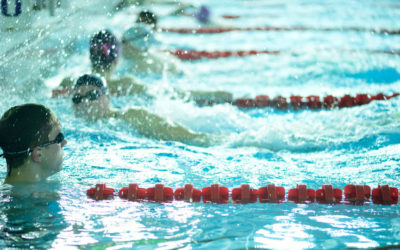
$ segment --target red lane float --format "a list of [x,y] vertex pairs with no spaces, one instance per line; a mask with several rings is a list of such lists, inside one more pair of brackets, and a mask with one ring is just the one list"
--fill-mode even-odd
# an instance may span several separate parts
[[354,185],[350,184],[352,185],[346,185],[344,189],[345,200],[349,202],[357,204],[361,204],[368,200],[370,200],[369,199],[371,195],[371,188],[367,185]]
[[164,185],[162,184],[156,184],[155,187],[149,188],[147,190],[147,197],[150,201],[161,202],[168,202],[173,200],[174,194],[173,189],[169,187],[164,187]]
[[258,191],[259,199],[260,203],[278,203],[284,201],[285,197],[285,190],[283,187],[275,186],[275,184],[269,184],[264,187],[261,187]]
[[200,202],[201,200],[202,195],[202,191],[198,189],[193,188],[193,185],[191,184],[185,184],[184,188],[177,188],[174,193],[174,196],[175,200],[181,200],[190,202]]
[[342,190],[337,188],[333,188],[332,185],[323,185],[321,189],[316,190],[316,194],[315,194],[317,202],[322,203],[330,203],[328,204],[336,203],[340,203],[342,199]]
[[228,19],[237,19],[241,17],[237,15],[236,15],[222,15],[223,18]]
[[70,89],[53,89],[52,92],[52,96],[50,97],[55,98],[64,97],[68,97],[72,95],[72,90]]
[[87,190],[87,196],[88,196],[93,199],[98,200],[102,200],[112,198],[114,194],[114,189],[112,188],[107,188],[105,184],[96,184],[96,186]]
[[[231,193],[227,187],[220,186],[219,184],[213,184],[209,187],[202,188],[202,190],[194,188],[192,184],[187,184],[182,188],[177,188],[174,193],[172,188],[166,187],[162,184],[157,184],[153,187],[147,188],[140,188],[138,184],[129,184],[129,186],[121,188],[117,195],[122,199],[134,201],[172,202],[173,200],[191,202],[200,202],[209,203],[226,204],[230,202],[242,204],[259,202],[262,203],[280,203],[285,201],[285,189],[274,184],[269,184],[258,189],[253,189],[247,184],[243,184],[238,188],[233,188]],[[324,185],[319,189],[316,190],[307,188],[306,184],[298,184],[296,188],[290,189],[287,194],[287,200],[297,203],[310,203],[317,202],[323,204],[339,204],[343,202],[346,204],[361,205],[366,202],[369,202],[371,197],[374,204],[391,205],[397,204],[399,194],[398,189],[387,185],[380,185],[371,192],[371,188],[367,185],[355,185],[351,184],[344,187],[344,202],[343,200],[342,189],[334,188],[329,184]],[[97,184],[96,186],[87,190],[87,196],[95,200],[106,200],[114,197],[114,189],[107,188],[105,184]]]
[[[305,97],[299,96],[290,96],[289,98],[278,96],[272,99],[265,95],[261,96],[257,96],[254,98],[240,98],[233,101],[232,104],[240,108],[250,109],[251,108],[260,108],[271,107],[283,110],[287,110],[289,109],[293,110],[306,109],[320,109],[343,108],[364,105],[368,104],[372,101],[377,100],[388,100],[392,98],[396,97],[400,95],[399,93],[394,93],[391,95],[387,95],[380,93],[376,95],[358,94],[355,96],[345,95],[342,97],[335,97],[330,95],[321,98],[320,96],[309,96]],[[211,102],[207,104],[212,105]]]
[[242,184],[240,188],[234,188],[232,191],[231,196],[234,203],[240,203],[244,204],[249,203],[253,203],[257,202],[258,190],[254,189],[251,189],[249,185],[247,184]]
[[387,185],[379,185],[378,188],[372,190],[372,199],[374,204],[385,204],[389,205],[398,203],[398,198],[399,194],[397,188],[390,187]]
[[170,51],[170,53],[182,60],[199,60],[205,58],[209,59],[213,59],[231,57],[241,57],[253,55],[266,54],[278,54],[281,52],[272,50],[257,51],[255,50],[245,51],[215,51],[211,52],[205,51],[189,50],[179,49],[174,51]]
[[121,199],[126,199],[130,201],[141,200],[143,200],[147,198],[147,190],[144,188],[140,188],[138,184],[134,183],[135,184],[129,184],[129,186],[128,187],[124,187],[119,190],[118,194]]
[[212,27],[190,28],[162,28],[161,31],[163,32],[185,34],[213,34],[229,32],[236,31],[327,31],[329,32],[334,31],[338,31],[342,32],[345,31],[368,32],[387,35],[400,35],[400,30],[376,29],[370,29],[351,27],[329,28],[318,28],[300,27],[302,26],[296,27],[275,27],[269,26],[267,27]]
[[219,184],[213,184],[209,187],[204,187],[202,190],[203,202],[206,203],[210,202],[215,203],[219,203],[224,204],[228,203],[229,199],[229,192],[228,188],[224,187],[220,187]]
[[302,184],[298,184],[296,188],[292,189],[289,190],[288,195],[288,200],[298,203],[310,202],[311,203],[315,201],[315,190],[311,189],[308,189],[306,185]]

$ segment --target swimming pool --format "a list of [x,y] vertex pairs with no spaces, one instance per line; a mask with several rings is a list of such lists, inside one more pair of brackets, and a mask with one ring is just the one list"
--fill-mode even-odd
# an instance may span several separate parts
[[[246,183],[256,189],[271,182],[290,190],[300,182],[315,190],[328,183],[342,190],[346,184],[366,184],[374,188],[380,183],[400,188],[400,158],[398,154],[400,139],[399,98],[382,101],[374,101],[369,104],[345,109],[321,110],[281,110],[270,108],[244,110],[228,104],[202,107],[163,95],[149,103],[138,97],[120,97],[111,99],[114,105],[123,109],[132,105],[145,105],[148,109],[185,125],[195,131],[212,133],[224,138],[223,143],[205,148],[170,142],[161,142],[141,137],[127,125],[117,121],[89,123],[73,117],[70,99],[49,98],[51,90],[64,76],[89,71],[87,44],[88,36],[104,26],[112,28],[118,36],[132,23],[126,23],[137,10],[129,9],[107,16],[98,8],[91,7],[89,13],[93,21],[83,26],[88,17],[76,18],[79,13],[60,23],[54,21],[57,32],[46,34],[45,39],[32,48],[45,50],[42,61],[36,66],[35,50],[23,60],[15,56],[2,70],[8,81],[13,75],[11,65],[18,66],[20,78],[1,84],[2,113],[10,106],[26,102],[37,102],[47,105],[57,113],[68,141],[63,171],[47,183],[24,188],[37,190],[35,198],[12,198],[9,187],[3,186],[1,192],[1,247],[76,248],[122,249],[127,248],[169,249],[182,248],[219,249],[277,248],[304,249],[329,249],[379,247],[400,244],[400,205],[385,206],[368,203],[361,206],[293,203],[269,204],[213,204],[174,202],[165,204],[129,202],[116,198],[105,201],[94,201],[86,197],[85,191],[99,182],[118,189],[135,182],[146,188],[161,182],[174,189],[190,182],[198,189],[218,183],[231,189]],[[203,1],[211,6],[215,15],[240,15],[237,19],[222,21],[233,27],[307,27],[307,30],[269,31],[238,31],[216,34],[191,34],[161,33],[157,36],[167,47],[214,51],[255,50],[278,50],[279,54],[226,58],[180,63],[187,73],[183,76],[140,76],[156,93],[170,87],[206,90],[230,90],[236,98],[265,94],[271,96],[345,95],[391,93],[399,91],[400,81],[400,56],[381,52],[389,50],[399,51],[400,36],[369,32],[380,29],[396,30],[400,18],[398,1],[388,1],[228,1]],[[189,17],[169,17],[160,19],[161,27],[195,27],[196,23]],[[152,8],[162,14],[169,10],[169,5],[157,5]],[[66,54],[46,50],[56,46],[61,47]],[[365,31],[345,30],[349,27],[357,27]],[[1,164],[2,175],[6,173],[5,163]]]

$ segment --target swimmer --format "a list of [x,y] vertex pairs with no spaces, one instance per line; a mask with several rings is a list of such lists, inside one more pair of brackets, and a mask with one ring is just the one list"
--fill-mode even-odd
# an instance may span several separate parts
[[200,23],[205,24],[210,23],[211,19],[211,12],[209,8],[207,6],[203,5],[201,6],[200,6],[198,10],[195,11],[194,16]]
[[178,63],[175,57],[174,57],[168,52],[157,51],[152,47],[158,43],[154,36],[153,32],[149,30],[143,25],[137,25],[128,29],[123,33],[122,40],[122,52],[124,60],[123,63],[123,68],[128,70],[136,74],[151,74],[162,75],[164,72],[176,75],[184,73],[183,71],[178,69]]
[[146,10],[139,12],[136,22],[137,24],[148,25],[153,31],[157,31],[157,25],[158,19],[156,15],[153,12]]
[[4,113],[0,120],[0,146],[4,152],[0,156],[6,158],[7,168],[7,174],[5,178],[5,183],[15,185],[15,184],[39,182],[53,175],[61,170],[63,159],[63,148],[67,143],[61,131],[61,125],[56,115],[49,109],[42,105],[36,104],[25,104],[13,107]]
[[[198,22],[201,27],[216,27],[227,26],[228,24],[224,21],[217,18],[213,17],[211,10],[208,6],[204,5],[197,7],[190,5],[185,6],[185,4],[183,7],[169,14],[172,15],[180,15],[193,16]],[[192,13],[190,14],[185,11],[192,9]]]
[[[177,68],[176,60],[168,53],[158,53],[150,48],[152,45],[157,43],[151,31],[150,31],[141,25],[137,25],[126,30],[123,35],[122,40],[123,56],[125,60],[123,62],[121,67],[139,74],[162,74],[162,72],[167,71],[171,73],[178,74],[179,70]],[[174,91],[179,97],[183,98],[188,97],[189,100],[204,102],[219,103],[231,103],[233,99],[233,95],[231,93],[224,91],[196,91],[192,90],[187,92],[180,91],[175,89]]]
[[[137,79],[130,75],[119,78],[114,78],[113,73],[119,62],[120,48],[120,44],[114,34],[107,30],[101,30],[93,35],[90,41],[90,59],[92,67],[92,72],[104,77],[107,83],[108,91],[117,95],[140,95],[151,98],[153,96],[148,93],[148,88]],[[212,102],[213,103],[222,103],[231,102],[233,98],[231,93],[223,91],[191,91],[183,92],[185,91],[173,90],[181,98],[187,98],[188,100]],[[72,90],[75,81],[75,77],[67,77],[61,82],[60,87]],[[130,67],[134,67],[131,64]]]
[[107,94],[104,80],[98,76],[86,74],[78,78],[74,87],[72,99],[74,112],[76,116],[81,117],[87,120],[92,121],[103,119],[114,118],[123,120],[135,128],[137,132],[143,136],[159,140],[172,141],[176,141],[188,144],[203,146],[209,145],[211,141],[209,136],[203,133],[196,133],[175,122],[167,120],[142,108],[131,108],[125,111],[118,110],[111,107],[110,100]]
[[[119,60],[120,48],[120,43],[113,33],[108,30],[101,30],[93,35],[90,41],[90,59],[92,68],[92,72],[100,75],[105,78],[108,84],[108,90],[117,95],[136,94],[145,94],[147,90],[144,84],[132,76],[126,76],[119,78],[114,78],[113,74]],[[60,86],[65,89],[72,89],[75,80],[74,77],[68,77],[63,79]]]

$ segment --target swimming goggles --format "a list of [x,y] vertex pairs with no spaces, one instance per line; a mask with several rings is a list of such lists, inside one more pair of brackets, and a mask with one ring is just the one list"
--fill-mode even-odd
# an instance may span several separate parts
[[87,92],[86,93],[85,95],[75,94],[74,94],[72,98],[72,102],[75,104],[78,104],[82,102],[84,98],[90,101],[94,101],[98,99],[99,97],[103,95],[103,93],[97,90],[92,90]]
[[27,149],[22,151],[12,152],[4,152],[4,153],[0,155],[0,157],[5,157],[6,155],[12,157],[18,156],[18,155],[31,153],[36,147],[46,147],[53,144],[59,144],[63,142],[65,138],[63,134],[63,133],[60,132],[56,137],[55,139],[50,141],[46,143],[41,144],[34,147],[31,147]]

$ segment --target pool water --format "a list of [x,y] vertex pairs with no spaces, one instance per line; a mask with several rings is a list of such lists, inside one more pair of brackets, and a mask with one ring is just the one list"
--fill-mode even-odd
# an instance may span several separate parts
[[[110,13],[108,4],[103,9],[86,1],[85,9],[73,9],[80,1],[71,1],[68,14],[61,12],[52,19],[42,12],[30,32],[10,34],[0,39],[8,45],[0,70],[3,74],[1,86],[1,114],[11,106],[27,102],[42,103],[54,110],[60,119],[67,141],[63,171],[46,182],[24,187],[1,187],[0,248],[27,248],[142,249],[249,249],[253,248],[314,249],[370,248],[400,245],[400,205],[385,206],[368,203],[358,206],[342,204],[298,204],[286,201],[279,204],[213,204],[174,202],[169,203],[131,202],[119,199],[95,201],[86,196],[87,189],[101,182],[118,190],[132,182],[146,188],[162,183],[175,189],[189,182],[199,189],[218,183],[231,189],[246,183],[255,189],[270,183],[285,187],[286,192],[300,182],[315,190],[327,183],[341,189],[348,184],[364,184],[376,188],[380,183],[400,188],[400,133],[399,98],[382,101],[374,101],[367,105],[341,109],[323,110],[281,110],[270,108],[244,110],[228,104],[201,107],[181,99],[171,99],[166,90],[173,88],[188,90],[224,90],[232,92],[235,98],[252,97],[258,95],[281,96],[302,95],[335,96],[399,92],[400,83],[400,56],[384,51],[400,51],[400,35],[372,32],[382,29],[397,30],[400,17],[398,1],[257,1],[202,1],[210,6],[217,21],[228,27],[308,27],[305,30],[271,31],[237,31],[214,34],[191,34],[161,33],[156,35],[166,49],[182,48],[209,51],[276,50],[281,53],[242,57],[235,57],[179,63],[186,74],[179,76],[137,75],[159,97],[151,101],[135,96],[112,97],[112,104],[122,110],[137,104],[199,132],[205,132],[221,138],[222,142],[209,147],[199,147],[144,138],[125,123],[115,120],[90,123],[75,117],[72,112],[70,98],[51,98],[51,92],[64,76],[81,74],[90,70],[87,45],[90,35],[104,27],[112,29],[118,36],[133,23],[137,8],[130,8]],[[191,17],[161,17],[159,26],[172,28],[197,27],[197,23]],[[11,42],[20,41],[40,29],[44,30],[40,41],[14,51]],[[155,4],[151,8],[161,15],[173,9],[169,4]],[[221,19],[220,15],[239,15],[237,19]],[[1,162],[1,175],[6,175],[5,160]],[[120,67],[119,74],[130,73]],[[46,22],[52,22],[52,27],[46,27]],[[107,1],[99,1],[101,7]]]

